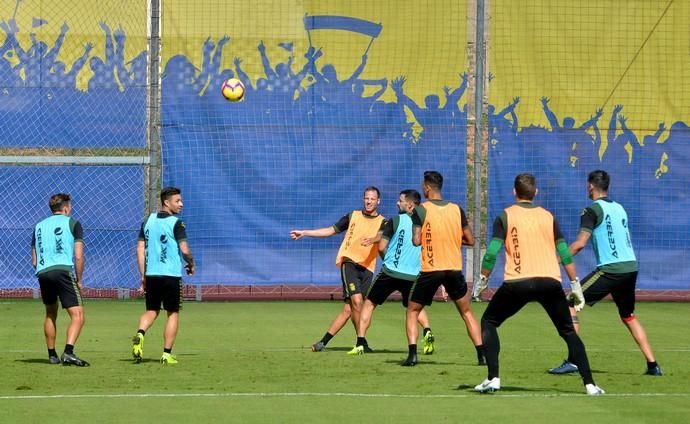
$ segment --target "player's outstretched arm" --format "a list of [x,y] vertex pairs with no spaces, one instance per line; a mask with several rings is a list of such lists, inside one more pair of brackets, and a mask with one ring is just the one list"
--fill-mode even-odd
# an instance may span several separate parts
[[324,227],[324,228],[305,230],[292,230],[290,233],[290,237],[294,240],[298,240],[304,237],[324,238],[336,234],[335,228],[331,227]]

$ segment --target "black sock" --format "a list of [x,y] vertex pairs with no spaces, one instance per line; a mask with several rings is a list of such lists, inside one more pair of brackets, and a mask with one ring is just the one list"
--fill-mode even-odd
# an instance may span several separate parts
[[173,348],[164,348],[164,353],[166,353],[170,354],[172,349]]
[[52,349],[48,349],[49,358],[50,357],[56,357],[58,356],[56,351],[53,347]]
[[71,354],[73,354],[74,345],[68,344],[65,345],[64,353]]
[[322,338],[321,341],[324,345],[328,345],[327,344],[333,337],[333,335],[328,332],[326,332]]
[[144,332],[146,331],[142,329],[138,329],[137,333],[142,335],[143,336],[144,336],[146,332]]
[[411,344],[407,346],[409,351],[408,356],[412,357],[416,357],[417,351],[417,345],[415,344]]
[[432,329],[427,327],[423,329],[423,336],[426,336],[427,333],[431,331],[431,330]]
[[658,365],[656,361],[652,361],[654,362],[647,362],[647,368],[649,369],[653,369],[657,367]]
[[367,344],[367,342],[365,338],[363,337],[357,337],[356,346],[366,346]]
[[477,358],[480,359],[484,357],[485,357],[485,352],[484,345],[475,346],[475,347],[477,355]]

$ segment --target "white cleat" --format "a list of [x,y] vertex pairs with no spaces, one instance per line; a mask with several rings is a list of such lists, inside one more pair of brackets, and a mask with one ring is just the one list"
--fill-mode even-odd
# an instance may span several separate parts
[[496,377],[492,379],[486,379],[481,383],[474,388],[476,392],[485,393],[492,393],[496,391],[500,390],[500,378]]
[[585,386],[587,395],[591,395],[596,396],[605,394],[605,391],[601,388],[594,384],[588,384]]

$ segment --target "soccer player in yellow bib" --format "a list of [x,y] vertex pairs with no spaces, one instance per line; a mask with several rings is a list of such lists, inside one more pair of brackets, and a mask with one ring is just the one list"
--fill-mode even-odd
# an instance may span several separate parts
[[431,305],[433,297],[440,286],[444,286],[450,299],[454,302],[466,326],[468,334],[476,349],[479,364],[484,365],[484,356],[480,328],[470,308],[470,297],[462,270],[463,266],[462,245],[474,245],[474,237],[463,210],[459,205],[445,200],[442,198],[443,177],[438,171],[425,171],[423,182],[423,191],[427,201],[414,209],[413,216],[413,244],[422,246],[421,255],[421,272],[410,293],[406,316],[406,330],[408,341],[408,356],[401,366],[413,366],[417,364],[417,345],[418,331],[417,324],[420,313],[425,306]]
[[[331,226],[317,229],[301,230],[291,230],[290,235],[293,240],[298,240],[304,237],[310,237],[323,238],[346,232],[337,255],[336,264],[341,270],[341,278],[345,303],[342,310],[336,317],[322,339],[312,345],[311,349],[315,352],[323,351],[328,342],[343,328],[350,318],[357,332],[365,293],[371,283],[378,255],[378,250],[376,245],[363,246],[362,240],[376,236],[384,218],[377,210],[380,203],[380,191],[374,185],[364,189],[363,209],[350,212],[341,218],[338,222]],[[371,352],[367,342],[362,340],[363,352]]]
[[[376,238],[363,240],[363,245],[367,246],[376,243],[383,262],[380,272],[374,279],[366,294],[360,317],[358,332],[357,345],[347,353],[355,356],[364,353],[363,343],[366,339],[366,332],[370,326],[373,313],[377,306],[381,306],[394,291],[399,291],[402,296],[402,305],[407,308],[410,291],[420,272],[421,263],[420,246],[413,245],[413,222],[411,216],[415,207],[420,204],[421,196],[416,190],[408,189],[400,192],[397,204],[399,214],[391,219],[384,221]],[[434,352],[434,338],[426,311],[422,310],[418,317],[419,324],[423,327],[424,354],[428,355]]]
[[482,336],[486,350],[488,377],[474,388],[479,392],[492,392],[500,389],[499,366],[500,343],[497,328],[529,302],[536,301],[544,308],[559,334],[567,344],[569,353],[577,365],[588,395],[601,395],[605,392],[596,385],[593,379],[584,345],[574,328],[568,307],[568,301],[561,285],[559,262],[562,262],[571,283],[572,292],[569,296],[574,302],[576,308],[581,310],[584,300],[573,260],[555,217],[548,211],[532,203],[537,192],[535,176],[528,174],[520,174],[515,178],[514,187],[515,204],[505,209],[494,222],[492,238],[482,262],[480,288],[485,289],[501,247],[505,246],[504,282],[493,296],[482,317]]

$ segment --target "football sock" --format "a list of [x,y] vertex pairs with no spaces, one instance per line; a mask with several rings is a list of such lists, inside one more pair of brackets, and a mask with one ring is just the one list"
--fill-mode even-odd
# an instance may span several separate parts
[[480,346],[475,346],[477,357],[480,358],[485,355],[485,352],[484,345],[478,345]]
[[356,346],[363,346],[367,345],[366,339],[363,337],[357,337]]
[[417,345],[415,344],[410,344],[409,346],[408,344],[409,355],[412,356],[416,356],[417,349]]
[[141,329],[140,329],[136,332],[142,335],[143,337],[145,334],[145,330]]
[[65,347],[64,352],[68,354],[73,354],[74,345],[68,344],[66,344]]
[[50,357],[56,357],[58,356],[56,351],[53,347],[53,349],[48,349],[48,353]]
[[431,330],[432,329],[427,327],[423,329],[423,336],[426,336],[427,333],[431,331]]
[[166,353],[170,354],[172,349],[173,348],[164,348],[164,353]]
[[647,362],[647,368],[649,369],[653,369],[658,366],[658,363],[655,361],[651,362]]
[[326,332],[322,338],[321,341],[325,346],[333,337],[334,336],[329,333],[329,332]]

